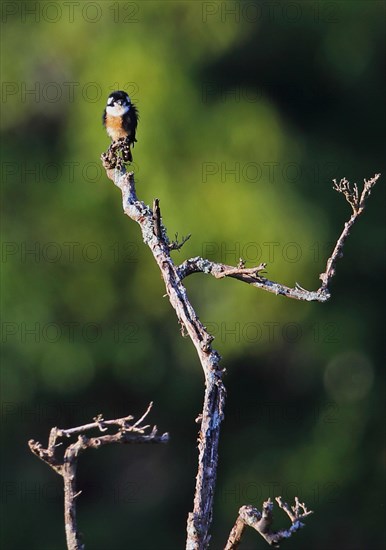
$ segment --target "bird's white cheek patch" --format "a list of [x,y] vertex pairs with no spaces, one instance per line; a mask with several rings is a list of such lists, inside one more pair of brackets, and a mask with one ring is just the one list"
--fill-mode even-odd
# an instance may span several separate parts
[[127,106],[116,105],[112,106],[107,106],[106,109],[106,113],[111,116],[118,117],[118,116],[122,116],[127,113],[130,109],[130,106]]

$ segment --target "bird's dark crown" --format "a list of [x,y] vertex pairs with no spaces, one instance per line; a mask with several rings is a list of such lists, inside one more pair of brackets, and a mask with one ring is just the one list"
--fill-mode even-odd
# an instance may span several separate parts
[[112,105],[116,103],[120,105],[130,105],[131,101],[130,98],[127,93],[121,90],[117,90],[119,91],[115,91],[110,94],[107,100],[107,105]]

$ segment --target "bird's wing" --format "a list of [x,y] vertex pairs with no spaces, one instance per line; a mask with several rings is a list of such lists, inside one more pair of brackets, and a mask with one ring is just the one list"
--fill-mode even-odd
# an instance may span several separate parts
[[138,110],[135,105],[131,104],[130,115],[132,122],[132,140],[133,142],[137,141],[136,138],[136,131],[139,118],[139,115]]

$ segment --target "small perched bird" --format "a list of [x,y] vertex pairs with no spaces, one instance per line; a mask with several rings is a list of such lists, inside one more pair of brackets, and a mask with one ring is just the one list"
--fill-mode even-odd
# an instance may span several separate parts
[[135,106],[126,92],[119,90],[110,94],[107,100],[107,104],[103,114],[103,123],[109,136],[112,140],[111,148],[115,145],[121,145],[122,154],[124,162],[132,162],[131,146],[136,142],[136,132],[138,120],[138,112]]

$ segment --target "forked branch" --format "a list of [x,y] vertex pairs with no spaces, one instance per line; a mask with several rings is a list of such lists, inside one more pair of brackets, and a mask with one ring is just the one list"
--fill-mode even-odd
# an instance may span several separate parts
[[370,196],[372,189],[379,178],[381,174],[376,174],[368,180],[364,179],[364,186],[360,195],[358,189],[356,182],[352,188],[346,178],[341,179],[339,183],[333,179],[334,184],[333,188],[338,192],[343,194],[347,201],[352,206],[353,214],[345,224],[344,228],[335,246],[331,256],[327,261],[326,270],[319,277],[323,283],[318,292],[322,293],[326,292],[328,285],[335,273],[335,267],[338,259],[343,256],[343,247],[352,227],[358,218],[364,211],[366,199]]
[[246,269],[242,258],[238,267],[229,266],[222,263],[216,263],[200,257],[191,258],[182,263],[178,268],[181,279],[198,272],[209,274],[216,278],[231,277],[271,293],[303,301],[311,301],[326,302],[330,297],[328,286],[335,273],[335,266],[338,260],[343,254],[343,247],[352,227],[357,219],[364,211],[365,203],[381,174],[377,174],[368,180],[364,180],[364,187],[360,195],[356,183],[352,188],[345,178],[341,179],[339,183],[334,179],[333,189],[342,193],[353,210],[353,214],[346,223],[330,257],[327,261],[325,272],[320,275],[322,286],[316,291],[309,291],[301,287],[298,283],[292,288],[270,280],[259,273],[266,268],[267,264],[263,263],[256,267]]
[[[101,414],[94,418],[94,422],[74,428],[62,429],[55,427],[51,429],[47,448],[32,439],[28,443],[32,452],[51,467],[54,471],[63,477],[64,487],[64,508],[66,539],[68,550],[83,550],[84,546],[77,528],[76,505],[76,500],[81,493],[76,486],[76,475],[78,459],[81,453],[90,448],[97,449],[104,445],[119,443],[123,444],[136,443],[166,443],[169,438],[167,432],[159,436],[156,426],[144,425],[143,422],[151,410],[152,402],[139,420],[133,423],[134,417],[130,416],[118,419],[105,421]],[[64,441],[77,435],[77,440],[63,449]],[[95,430],[103,435],[86,436],[85,434]],[[112,428],[116,428],[113,433],[105,433]]]
[[[365,200],[379,177],[379,173],[365,184],[365,189],[358,201],[357,210],[345,227],[328,262],[322,279],[323,285],[316,291],[308,291],[297,284],[291,288],[263,277],[261,273],[266,267],[265,263],[248,269],[241,258],[238,267],[213,262],[200,257],[190,258],[177,267],[170,255],[172,250],[180,249],[183,243],[170,242],[165,228],[162,222],[159,200],[155,199],[152,210],[137,198],[133,173],[128,173],[123,166],[116,166],[106,155],[102,155],[102,161],[107,175],[122,192],[123,209],[125,214],[140,225],[144,242],[148,245],[161,272],[169,300],[175,311],[183,333],[188,335],[195,347],[202,366],[205,378],[205,389],[203,409],[197,420],[200,424],[198,439],[199,457],[193,510],[188,517],[186,550],[203,550],[208,547],[210,536],[209,532],[212,521],[213,504],[218,458],[218,446],[226,393],[222,378],[225,371],[220,365],[220,355],[212,346],[213,337],[202,324],[188,298],[186,289],[182,283],[183,279],[193,273],[202,272],[218,278],[231,277],[267,291],[299,300],[325,302],[330,298],[328,285],[334,273],[334,267],[350,228],[363,209]],[[266,525],[271,515],[271,502],[267,501],[261,517],[258,521],[264,521],[259,525]],[[289,530],[279,532],[282,539],[285,532],[294,532],[302,525],[298,517]],[[345,194],[348,184],[343,185],[341,190],[351,205],[355,204],[355,196]],[[280,535],[271,533],[267,527],[265,539]],[[278,500],[279,505],[288,513],[289,507]],[[304,508],[302,517],[311,514]],[[296,504],[297,510],[304,505]],[[241,528],[241,518],[237,525]]]
[[261,512],[249,505],[242,506],[239,510],[239,514],[235,524],[232,529],[224,550],[236,550],[240,544],[244,529],[248,526],[256,530],[271,546],[278,547],[280,541],[288,538],[305,525],[301,521],[314,512],[307,509],[304,503],[300,503],[297,497],[295,497],[295,505],[291,507],[280,497],[276,497],[275,499],[279,505],[286,513],[291,521],[291,526],[287,529],[274,531],[270,528],[273,522],[273,503],[270,499],[263,503],[263,508]]

